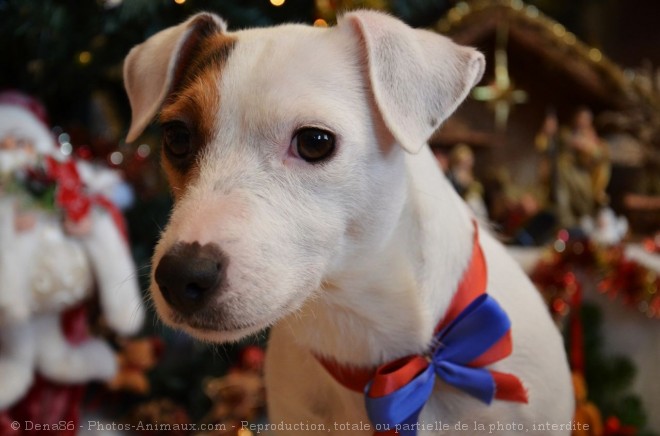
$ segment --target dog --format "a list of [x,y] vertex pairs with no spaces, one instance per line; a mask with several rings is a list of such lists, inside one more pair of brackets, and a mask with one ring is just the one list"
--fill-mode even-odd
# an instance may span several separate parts
[[[439,169],[426,141],[481,79],[485,64],[483,55],[432,32],[413,29],[393,17],[372,10],[345,13],[336,27],[326,29],[294,24],[229,32],[223,19],[207,12],[196,15],[179,25],[162,31],[131,50],[124,63],[124,81],[133,113],[127,141],[134,141],[155,117],[163,128],[162,162],[176,203],[154,254],[150,293],[163,322],[208,342],[235,341],[272,326],[266,358],[266,383],[271,429],[286,434],[373,434],[375,425],[367,416],[364,396],[342,386],[329,373],[324,361],[351,368],[373,368],[404,356],[425,354],[433,340],[434,328],[446,312],[472,256],[477,229],[469,212]],[[562,340],[535,288],[499,243],[482,228],[478,239],[488,268],[487,291],[510,317],[513,353],[488,368],[515,374],[526,390],[527,404],[497,400],[488,405],[440,380],[432,383],[430,396],[417,419],[419,434],[441,434],[487,432],[509,434],[523,427],[546,434],[567,434],[574,408],[570,377]]]

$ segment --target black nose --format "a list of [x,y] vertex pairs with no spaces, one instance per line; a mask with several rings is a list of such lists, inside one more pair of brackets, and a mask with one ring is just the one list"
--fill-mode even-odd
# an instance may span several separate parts
[[155,275],[155,280],[164,299],[175,309],[183,314],[190,314],[205,306],[213,296],[218,294],[224,286],[228,259],[216,244],[201,245],[196,243],[177,243],[162,257],[156,268]]

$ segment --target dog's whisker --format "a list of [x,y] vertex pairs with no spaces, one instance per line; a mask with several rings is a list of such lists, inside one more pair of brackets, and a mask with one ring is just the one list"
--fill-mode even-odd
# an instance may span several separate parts
[[143,289],[141,293],[141,301],[145,308],[153,310],[155,310],[155,303],[148,289]]
[[150,271],[151,267],[150,263],[147,263],[136,267],[136,271],[140,272],[140,273],[144,271]]
[[159,317],[152,317],[152,328],[157,329],[160,331],[160,336],[163,336],[165,331],[164,326],[164,324],[157,318]]
[[155,217],[152,217],[152,221],[154,225],[159,231],[161,233],[162,233],[164,229],[163,228],[159,222]]
[[224,344],[220,344],[216,342],[206,342],[205,345],[209,349],[214,360],[218,359],[224,362],[229,362],[230,360],[227,350]]

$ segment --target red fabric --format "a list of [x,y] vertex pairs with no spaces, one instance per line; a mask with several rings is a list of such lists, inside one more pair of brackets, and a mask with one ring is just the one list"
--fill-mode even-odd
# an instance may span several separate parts
[[381,397],[397,390],[406,385],[427,368],[429,364],[427,360],[421,356],[415,355],[405,357],[381,366],[377,369],[373,377],[372,384],[369,394],[372,398]]
[[84,186],[78,172],[74,161],[60,162],[50,156],[46,156],[47,173],[57,182],[56,197],[56,204],[63,209],[67,218],[77,223],[88,215],[91,208],[91,201],[84,191]]
[[512,351],[512,342],[510,329],[504,336],[487,351],[469,364],[473,367],[481,367],[486,366],[502,359],[510,355]]
[[[48,380],[37,374],[35,381],[26,395],[10,409],[0,414],[0,436],[8,435],[15,436],[75,436],[79,427],[80,413],[80,407],[85,391],[85,384],[62,384]],[[89,338],[89,332],[87,320],[87,308],[84,303],[73,307],[62,314],[60,320],[62,329],[67,340],[71,344],[78,345]],[[6,424],[17,420],[20,425],[20,430],[6,429]],[[37,429],[36,424],[46,424],[50,426],[47,430]],[[31,422],[35,424],[32,428],[26,428],[25,422]],[[57,425],[58,429],[53,429],[52,425]]]
[[365,387],[372,378],[375,372],[375,368],[358,368],[350,366],[338,364],[335,360],[327,359],[317,355],[316,358],[319,362],[332,376],[340,384],[350,390],[361,393],[363,392]]
[[15,432],[14,431],[11,426],[13,421],[10,416],[8,411],[0,411],[0,436],[9,435]]
[[88,313],[87,306],[84,302],[69,309],[62,313],[60,320],[62,330],[68,342],[76,346],[81,344],[90,338],[90,335],[88,321]]
[[528,394],[518,377],[511,374],[494,371],[490,371],[495,381],[496,389],[495,398],[501,400],[528,404]]
[[[52,382],[42,377],[37,376],[34,384],[23,399],[6,412],[5,420],[17,421],[21,428],[8,434],[14,436],[74,436],[79,427],[80,413],[80,406],[85,390],[85,385],[65,385]],[[50,425],[49,430],[37,429],[35,424]],[[26,429],[25,422],[35,423],[31,429]],[[52,429],[56,424],[58,429]]]
[[124,241],[128,241],[128,233],[125,221],[123,215],[117,206],[104,196],[100,195],[88,196],[85,190],[85,186],[78,172],[75,161],[71,160],[64,162],[60,162],[48,155],[46,162],[48,175],[57,183],[56,199],[57,205],[63,209],[67,218],[77,223],[78,222],[89,215],[92,205],[97,205],[102,207],[109,213],[124,239]]
[[479,242],[478,227],[475,222],[474,228],[474,232],[472,254],[468,267],[464,273],[457,290],[444,317],[438,324],[434,333],[438,333],[460,314],[473,300],[486,291],[487,283],[487,268],[484,255]]
[[573,286],[574,291],[571,298],[570,335],[570,361],[572,369],[582,374],[584,373],[585,360],[584,355],[584,340],[582,323],[580,313],[582,301],[582,295],[580,284],[575,280],[569,283],[569,286]]

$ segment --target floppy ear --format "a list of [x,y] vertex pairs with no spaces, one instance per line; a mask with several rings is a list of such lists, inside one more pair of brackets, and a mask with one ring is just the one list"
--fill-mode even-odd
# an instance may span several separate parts
[[360,35],[372,91],[378,108],[387,127],[402,147],[409,152],[417,153],[443,121],[450,115],[465,98],[472,87],[481,80],[485,66],[484,56],[474,49],[457,45],[447,38],[429,31],[413,29],[402,22],[385,14],[371,11],[358,11],[344,15],[339,24],[340,28],[350,26]]
[[166,29],[156,34],[143,43],[134,47],[125,59],[123,71],[124,77],[124,83],[129,99],[132,111],[132,119],[127,139],[128,143],[135,140],[151,121],[156,114],[167,95],[176,89],[188,61],[193,58],[202,40],[216,33],[225,33],[227,24],[218,16],[208,13],[199,13],[180,25]]

